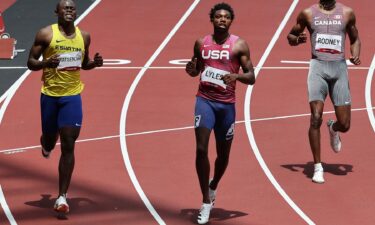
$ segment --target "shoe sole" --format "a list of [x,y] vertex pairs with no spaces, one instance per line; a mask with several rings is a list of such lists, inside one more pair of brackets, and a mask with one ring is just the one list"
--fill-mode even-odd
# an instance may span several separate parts
[[322,184],[324,184],[325,181],[320,181],[312,180],[313,183]]
[[65,205],[61,205],[53,209],[57,212],[60,213],[68,213],[69,211],[69,206]]

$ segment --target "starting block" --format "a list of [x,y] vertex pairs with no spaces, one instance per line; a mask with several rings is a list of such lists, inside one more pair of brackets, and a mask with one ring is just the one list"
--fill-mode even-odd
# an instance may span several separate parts
[[9,34],[4,32],[5,30],[5,26],[0,10],[0,59],[12,59],[15,57],[16,53],[15,49],[16,41],[13,37],[12,39]]
[[16,41],[14,38],[9,38],[1,39],[0,37],[0,59],[12,59],[15,57],[16,53],[15,49]]

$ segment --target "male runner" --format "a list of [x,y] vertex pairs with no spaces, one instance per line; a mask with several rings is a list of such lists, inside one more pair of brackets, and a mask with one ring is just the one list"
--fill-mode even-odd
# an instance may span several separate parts
[[[250,57],[250,52],[246,41],[228,32],[234,17],[234,13],[232,7],[224,2],[216,5],[211,10],[209,15],[214,29],[214,33],[199,39],[195,42],[194,50],[194,54],[191,61],[186,64],[186,71],[190,76],[195,77],[200,74],[200,79],[199,88],[196,99],[195,112],[196,159],[196,168],[203,197],[203,203],[200,210],[197,221],[200,225],[209,222],[209,216],[215,200],[217,186],[227,167],[234,133],[235,119],[235,93],[236,81],[246,84],[251,85],[255,84],[255,77],[252,63]],[[217,157],[215,162],[215,166],[213,179],[209,182],[210,170],[210,165],[208,157],[208,144],[212,128],[214,130],[216,142]],[[238,73],[241,66],[243,73]]]
[[361,45],[356,24],[356,18],[353,10],[346,6],[333,0],[320,0],[318,4],[315,4],[301,12],[297,18],[297,22],[293,27],[287,37],[290,45],[295,46],[306,42],[307,36],[304,30],[306,26],[310,34],[312,58],[310,62],[310,67],[308,77],[308,91],[311,114],[309,133],[309,139],[314,161],[314,173],[312,181],[318,183],[324,183],[323,168],[321,162],[320,131],[325,98],[329,95],[334,105],[337,121],[328,120],[327,125],[329,130],[331,147],[336,153],[340,151],[341,147],[341,141],[339,136],[339,132],[346,132],[350,129],[351,107],[351,97],[349,88],[348,73],[345,57],[345,39],[347,33],[350,41],[351,62],[358,66],[361,62],[359,58]]
[[[73,24],[76,18],[76,6],[74,0],[60,0],[56,7],[56,12],[58,19],[57,23],[41,29],[37,34],[33,45],[31,48],[28,61],[28,69],[36,71],[43,69],[42,79],[41,98],[41,108],[42,134],[40,140],[42,147],[42,155],[46,158],[48,158],[56,143],[59,136],[61,143],[61,155],[59,163],[59,195],[54,206],[55,211],[65,213],[69,212],[69,207],[66,200],[68,188],[70,183],[75,161],[74,154],[74,150],[75,142],[79,135],[82,123],[82,110],[81,93],[84,87],[80,79],[80,69],[89,70],[103,65],[103,58],[96,52],[93,62],[89,57],[90,35],[86,32],[81,30]],[[43,55],[43,59],[39,61],[40,55]]]

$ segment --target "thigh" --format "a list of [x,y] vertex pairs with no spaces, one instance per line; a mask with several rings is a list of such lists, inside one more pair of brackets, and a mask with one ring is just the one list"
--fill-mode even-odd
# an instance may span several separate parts
[[65,96],[60,98],[59,104],[58,125],[59,129],[63,127],[73,127],[80,128],[82,125],[83,112],[82,111],[82,103],[81,96],[79,95],[75,95],[73,96]]
[[347,66],[345,61],[339,61],[337,62],[332,62],[331,66],[330,67],[332,75],[334,79],[335,80],[330,87],[330,94],[332,102],[335,106],[347,106],[351,105],[351,99],[348,74]]
[[41,112],[41,116],[42,130],[43,134],[50,134],[54,136],[55,136],[58,131],[58,124],[57,120],[58,116],[58,102],[59,98],[57,97],[48,96],[43,94],[41,94],[40,101]]
[[233,104],[226,104],[218,103],[217,107],[218,107],[217,111],[216,112],[216,119],[217,121],[214,128],[215,136],[217,141],[225,141],[232,140],[234,135],[235,125],[235,105]]
[[324,102],[328,94],[329,88],[324,71],[324,66],[325,68],[324,62],[320,62],[319,60],[310,60],[310,65],[308,77],[307,81],[308,91],[309,102],[317,101],[321,101]]
[[207,130],[212,130],[214,126],[216,121],[215,114],[213,106],[210,101],[201,97],[197,97],[196,99],[195,112],[195,117],[194,126],[195,128],[199,128],[203,127],[209,129]]

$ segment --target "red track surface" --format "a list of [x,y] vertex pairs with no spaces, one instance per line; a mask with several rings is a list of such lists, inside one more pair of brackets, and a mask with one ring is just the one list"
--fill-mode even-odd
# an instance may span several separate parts
[[[50,160],[43,160],[38,147],[18,154],[0,154],[0,183],[11,212],[18,224],[157,224],[137,193],[125,168],[119,138],[120,117],[125,97],[140,69],[98,69],[81,74],[86,85],[83,95],[84,107],[84,124],[80,139],[109,137],[105,139],[76,143],[76,166],[69,194],[71,209],[66,221],[59,221],[52,210],[57,190],[57,167],[59,152],[58,147]],[[375,202],[373,157],[374,135],[366,110],[352,112],[352,130],[343,136],[343,153],[335,154],[330,150],[327,130],[322,126],[322,155],[326,170],[326,184],[318,185],[311,182],[312,160],[307,138],[308,116],[251,122],[257,146],[267,165],[282,188],[310,219],[317,224],[372,224],[375,219],[373,202]],[[135,135],[125,137],[128,154],[136,176],[145,194],[157,212],[166,224],[193,224],[201,198],[194,166],[195,142],[192,127],[180,130]],[[193,1],[163,1],[151,5],[148,0],[128,2],[120,1],[103,1],[81,22],[80,27],[92,34],[92,54],[99,50],[106,59],[128,59],[133,62],[127,66],[144,66]],[[236,126],[236,134],[229,167],[219,187],[216,206],[212,213],[211,224],[272,224],[285,225],[306,223],[285,201],[266,177],[252,151],[243,122]],[[188,77],[182,69],[148,69],[137,86],[130,102],[126,123],[126,134],[176,128],[191,127],[193,120],[194,97],[199,80]],[[309,113],[306,92],[307,69],[291,69],[265,70],[260,72],[251,97],[251,119],[257,119]],[[39,106],[40,72],[31,74],[17,91],[6,111],[0,127],[0,150],[18,148],[37,145],[40,133]],[[292,2],[264,0],[256,5],[250,1],[233,0],[228,2],[235,8],[236,18],[232,26],[232,32],[247,40],[250,46],[253,61],[256,66]],[[156,59],[152,66],[171,66],[169,60],[191,58],[194,40],[212,31],[207,12],[217,1],[206,0],[200,3]],[[265,67],[286,66],[280,60],[294,60],[307,61],[309,56],[309,45],[292,48],[287,45],[286,35],[293,24],[298,11],[316,2],[311,0],[300,2],[266,61]],[[372,39],[375,33],[373,15],[374,2],[369,0],[345,1],[356,10],[361,40],[363,44],[362,59],[364,68],[370,65],[375,47]],[[365,108],[364,90],[368,70],[349,70],[354,109]],[[244,121],[244,99],[246,87],[238,83],[237,102],[237,120]],[[0,224],[9,224],[3,212],[0,216]],[[211,143],[210,160],[214,159],[214,142]],[[327,100],[326,111],[332,111],[332,106]],[[330,113],[324,116],[324,121],[335,116]]]

